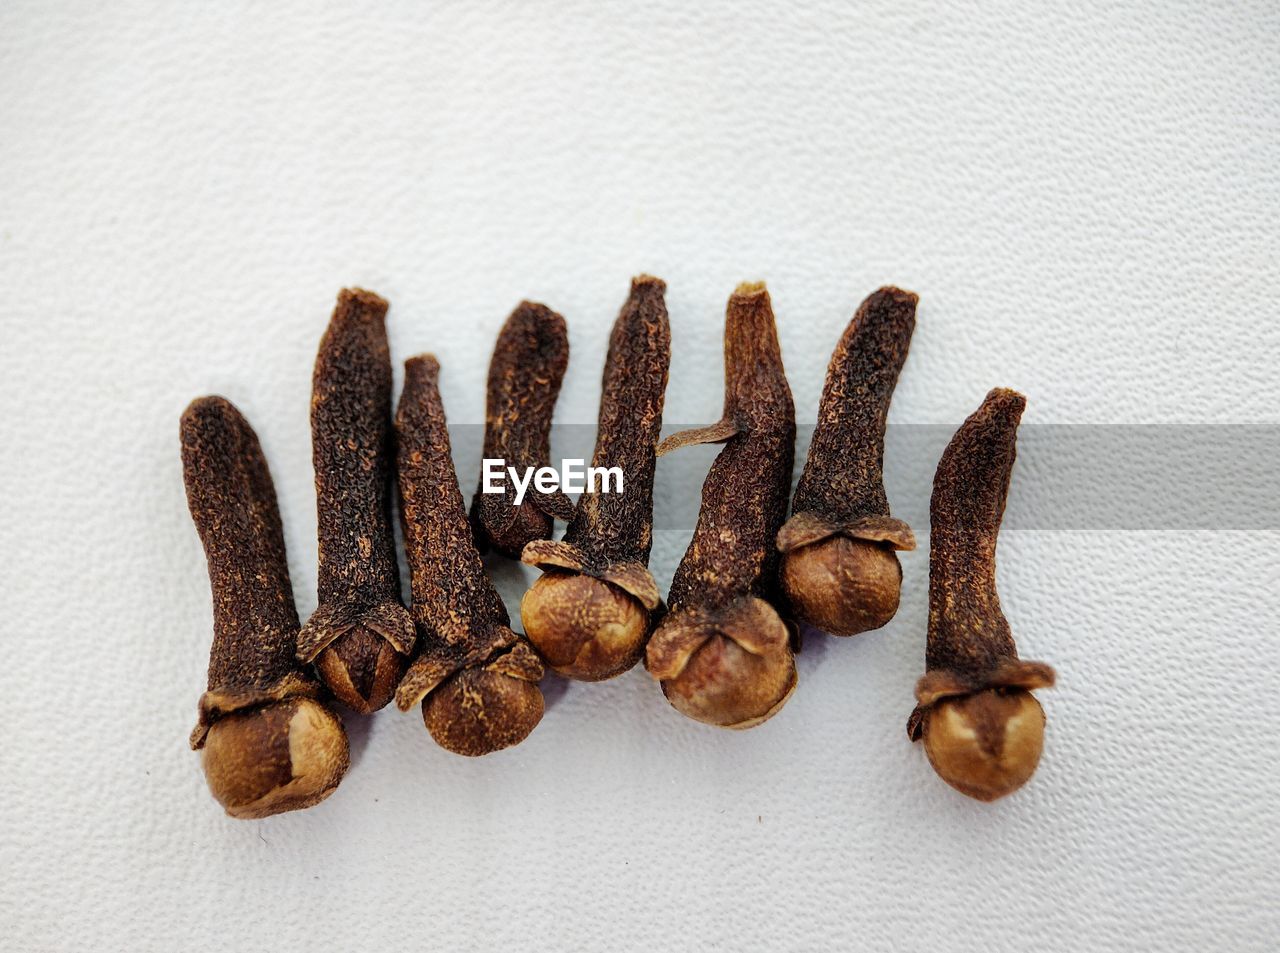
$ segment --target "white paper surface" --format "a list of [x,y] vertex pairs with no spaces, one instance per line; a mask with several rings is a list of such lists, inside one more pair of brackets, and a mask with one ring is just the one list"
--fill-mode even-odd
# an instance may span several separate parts
[[[547,718],[521,747],[475,762],[437,749],[414,712],[350,721],[355,764],[337,794],[317,809],[258,822],[232,822],[212,803],[186,739],[203,685],[211,618],[203,556],[184,506],[176,418],[192,396],[215,391],[234,399],[258,429],[276,478],[300,613],[315,607],[315,521],[307,414],[313,353],[339,287],[360,284],[389,297],[393,354],[438,353],[450,421],[481,422],[485,366],[497,327],[522,296],[546,301],[569,318],[573,355],[557,419],[592,423],[608,327],[636,271],[665,277],[675,342],[666,420],[706,424],[719,413],[722,303],[739,279],[768,279],[801,423],[812,422],[829,352],[860,297],[889,281],[921,293],[919,327],[891,420],[956,425],[994,384],[1028,393],[1027,423],[1280,422],[1277,231],[1280,208],[1280,19],[1271,3],[1007,5],[779,4],[54,4],[9,1],[0,8],[0,403],[3,409],[0,712],[0,947],[15,950],[787,950],[1266,949],[1278,933],[1277,550],[1275,532],[1015,532],[1000,540],[1001,592],[1023,655],[1056,664],[1061,685],[1041,695],[1050,722],[1042,767],[1024,792],[984,806],[946,789],[902,731],[923,661],[927,551],[904,556],[904,605],[888,628],[855,640],[811,639],[794,699],[772,722],[744,734],[713,730],[678,717],[641,669],[605,685],[551,683]],[[659,533],[653,570],[665,588],[689,536]],[[509,569],[501,582],[513,610],[527,576]]]

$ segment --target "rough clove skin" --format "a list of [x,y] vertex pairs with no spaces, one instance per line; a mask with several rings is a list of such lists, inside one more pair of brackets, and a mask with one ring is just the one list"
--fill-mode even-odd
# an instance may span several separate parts
[[[490,363],[487,386],[486,417],[483,458],[502,460],[522,473],[527,468],[550,466],[550,431],[554,408],[568,363],[569,348],[566,324],[563,317],[541,304],[524,301],[514,310],[500,331]],[[520,506],[514,503],[516,491],[508,478],[504,494],[483,494],[483,472],[479,488],[473,499],[470,517],[476,542],[482,553],[492,549],[509,558],[519,559],[525,546],[533,540],[551,538],[555,518],[568,521],[573,515],[573,502],[561,492],[541,493],[531,483]]]
[[218,396],[196,399],[181,416],[180,432],[184,479],[191,514],[206,553],[213,600],[214,632],[206,691],[199,701],[198,723],[189,740],[194,750],[203,749],[203,764],[210,790],[229,815],[239,818],[258,818],[311,806],[331,794],[349,767],[348,743],[341,721],[318,699],[322,688],[295,660],[299,623],[289,578],[281,522],[272,481],[258,439],[246,420],[231,403]]
[[884,435],[890,401],[907,354],[915,324],[916,294],[886,286],[865,299],[843,334],[830,363],[807,461],[793,497],[791,517],[778,534],[777,546],[782,553],[781,584],[794,619],[834,635],[847,636],[882,627],[895,615],[899,604],[902,572],[895,550],[914,550],[915,538],[908,524],[891,517],[882,477]]
[[1016,452],[1017,429],[1026,399],[1010,389],[995,389],[957,431],[938,464],[931,503],[931,538],[927,672],[916,685],[917,705],[906,726],[910,740],[923,740],[931,764],[942,779],[967,796],[990,802],[1020,788],[1036,770],[1043,744],[1044,712],[1030,690],[1054,685],[1054,669],[1043,663],[1020,660],[995,587],[995,550]]
[[693,443],[725,442],[703,485],[701,508],[693,539],[675,574],[669,596],[670,610],[652,635],[646,650],[646,668],[660,682],[671,705],[688,717],[716,726],[745,729],[762,723],[779,710],[795,688],[797,678],[792,651],[792,632],[768,601],[777,598],[777,533],[785,518],[795,440],[794,404],[784,373],[773,313],[764,284],[741,284],[728,301],[725,330],[725,400],[723,418],[715,425],[674,435],[659,445],[658,454]]
[[438,384],[439,364],[432,355],[423,355],[406,361],[404,386],[396,415],[401,510],[412,591],[411,613],[418,629],[417,654],[396,691],[396,703],[403,712],[421,702],[424,721],[434,740],[446,749],[462,755],[479,756],[519,743],[535,728],[544,712],[544,699],[538,685],[544,670],[534,650],[509,628],[509,616],[486,571],[473,540],[451,456],[451,448]]
[[521,617],[527,638],[556,672],[575,679],[599,682],[629,670],[640,659],[662,598],[648,569],[652,532],[654,468],[670,359],[670,330],[664,299],[665,283],[644,274],[633,280],[630,294],[613,327],[605,365],[593,467],[615,467],[623,471],[623,493],[583,492],[562,541],[536,540],[526,545],[521,559],[545,571],[521,600]]
[[298,637],[298,659],[315,665],[322,680],[342,703],[362,714],[373,713],[390,701],[408,663],[415,637],[413,621],[401,602],[399,575],[391,519],[391,480],[394,457],[391,417],[392,372],[385,323],[388,302],[370,291],[343,289],[320,346],[314,370],[311,417],[319,538],[318,606]]

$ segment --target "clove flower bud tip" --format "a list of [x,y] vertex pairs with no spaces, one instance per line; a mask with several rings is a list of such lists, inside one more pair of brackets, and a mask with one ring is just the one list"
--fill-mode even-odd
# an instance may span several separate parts
[[210,791],[230,816],[242,819],[255,819],[312,806],[330,795],[349,768],[348,738],[340,720],[322,704],[307,697],[295,697],[223,716],[210,727],[203,748],[203,764]]
[[520,610],[526,637],[553,670],[564,676],[587,681],[598,681],[611,678],[632,668],[643,653],[649,628],[649,613],[635,597],[605,581],[583,574],[549,571],[538,579],[522,598]]
[[884,543],[836,535],[786,553],[782,559],[780,575],[783,590],[795,615],[803,622],[834,635],[849,636],[880,628],[892,619],[899,606],[902,570],[895,552]]
[[923,740],[930,763],[941,778],[961,793],[985,802],[993,801],[1017,790],[1034,774],[1041,756],[1046,719],[1040,703],[1029,690],[996,688],[965,695],[943,698],[926,712],[923,727]]

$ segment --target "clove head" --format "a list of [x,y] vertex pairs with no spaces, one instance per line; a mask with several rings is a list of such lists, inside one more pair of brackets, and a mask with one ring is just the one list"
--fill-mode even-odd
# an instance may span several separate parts
[[930,763],[941,778],[963,794],[985,802],[993,801],[1018,789],[1033,775],[1041,756],[1045,725],[1043,709],[1032,693],[1023,689],[994,688],[966,695],[948,697],[939,701],[926,712],[923,723],[923,741]]
[[689,718],[720,727],[746,729],[763,723],[780,709],[796,687],[797,675],[787,627],[768,604],[750,596],[727,611],[703,614],[680,613],[668,616],[650,641],[647,658],[650,674],[659,679],[664,693],[672,706]]
[[203,764],[210,791],[230,816],[242,819],[255,819],[312,806],[330,795],[349,768],[348,738],[340,720],[322,704],[310,698],[296,697],[225,715],[212,724],[203,745]]
[[791,694],[796,682],[794,663],[790,658],[754,655],[727,633],[717,633],[709,638],[694,652],[681,674],[662,683],[663,692],[674,708],[686,716],[705,723],[730,728],[751,728],[769,718]]
[[[508,503],[503,497],[477,493],[471,514],[473,533],[482,550],[491,549],[508,558],[518,559],[524,546],[531,541],[551,537],[554,527],[553,516],[546,512],[531,492],[521,504]],[[568,510],[562,516],[572,515]]]
[[902,576],[901,566],[893,549],[881,542],[835,535],[813,544],[789,551],[783,557],[780,570],[782,588],[796,617],[806,623],[833,635],[849,636],[880,628],[890,621],[898,609]]
[[589,681],[610,679],[632,668],[643,654],[651,616],[638,599],[612,584],[585,574],[550,571],[540,577],[522,598],[520,610],[526,636],[554,671],[567,677]]
[[315,660],[316,668],[322,679],[339,701],[359,714],[372,714],[390,702],[408,664],[408,658],[394,647],[380,634],[364,626],[357,626],[325,648]]
[[544,698],[536,682],[488,668],[468,668],[459,672],[425,698],[422,703],[424,723],[432,737],[441,747],[460,755],[481,756],[518,744],[528,736],[541,720],[544,710]]

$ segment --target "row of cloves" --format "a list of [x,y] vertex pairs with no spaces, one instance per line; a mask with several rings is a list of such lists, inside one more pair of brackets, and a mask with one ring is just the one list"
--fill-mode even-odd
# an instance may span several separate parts
[[[897,611],[902,574],[895,551],[915,548],[911,528],[891,516],[881,476],[887,410],[914,331],[916,295],[885,287],[864,301],[841,338],[830,364],[808,457],[786,519],[796,424],[769,297],[762,284],[743,284],[731,295],[725,317],[725,406],[719,422],[658,441],[671,350],[663,282],[641,275],[614,325],[606,358],[594,466],[622,469],[625,493],[585,492],[575,504],[561,493],[476,494],[468,517],[454,469],[434,356],[410,358],[393,428],[385,301],[368,291],[342,291],[316,361],[311,412],[319,526],[319,608],[300,628],[288,575],[280,517],[264,456],[249,423],[223,397],[198,398],[181,417],[182,453],[189,506],[208,558],[216,632],[192,746],[202,749],[209,788],[233,817],[259,817],[309,806],[331,794],[349,766],[346,734],[327,697],[367,715],[394,699],[402,711],[420,704],[428,731],[443,748],[465,755],[484,755],[524,740],[543,716],[543,664],[566,676],[595,682],[629,670],[641,657],[674,708],[693,719],[728,728],[751,728],[777,713],[795,689],[799,623],[840,636],[881,628]],[[969,796],[991,801],[1029,779],[1040,758],[1045,715],[1029,690],[1053,684],[1052,668],[1019,659],[995,589],[995,548],[1025,399],[1010,390],[993,390],[952,439],[936,472],[932,502],[927,667],[907,729],[943,779]],[[520,469],[548,465],[551,417],[569,357],[565,322],[546,307],[525,302],[511,315],[500,333],[489,370],[484,455]],[[704,483],[698,523],[664,604],[649,569],[655,457],[683,445],[723,443]],[[516,633],[481,560],[489,549],[544,570],[520,603],[525,636]],[[394,485],[398,485],[412,603],[402,604],[391,518]],[[551,540],[555,518],[569,522],[563,540]]]

